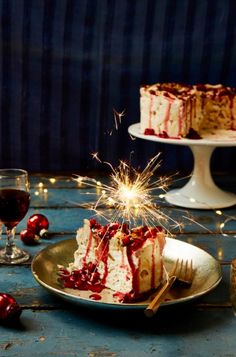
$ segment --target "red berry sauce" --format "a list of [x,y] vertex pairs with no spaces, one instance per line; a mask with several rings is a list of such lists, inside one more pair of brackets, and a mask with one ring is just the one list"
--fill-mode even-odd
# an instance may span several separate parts
[[101,295],[97,294],[91,294],[89,297],[90,299],[95,300],[101,300],[102,296],[101,298]]
[[[117,232],[121,232],[120,244],[127,248],[126,252],[133,279],[133,290],[125,295],[117,291],[113,296],[121,302],[132,302],[144,296],[136,293],[139,292],[139,270],[133,261],[133,253],[137,250],[141,248],[147,239],[156,238],[158,233],[162,231],[162,228],[158,226],[154,227],[141,226],[136,228],[130,229],[127,223],[121,224],[117,222],[103,226],[94,219],[90,219],[90,225],[91,231],[88,242],[82,268],[74,270],[71,272],[64,268],[60,268],[58,272],[59,276],[59,280],[65,288],[84,290],[89,290],[95,293],[90,295],[90,298],[94,300],[100,300],[101,296],[98,294],[105,288],[108,272],[109,243]],[[96,256],[96,262],[86,261],[90,251],[93,237],[97,241]],[[100,274],[97,267],[100,262],[103,262],[103,274]],[[164,243],[163,239],[159,239],[160,248],[162,251]]]
[[60,268],[58,272],[59,278],[59,280],[62,284],[64,288],[67,288],[83,290],[89,290],[93,292],[99,293],[106,287],[102,284],[100,275],[98,271],[97,270],[96,265],[91,262],[89,263],[84,263],[84,266],[80,269],[75,270],[70,273],[67,269],[63,268]]
[[144,132],[144,135],[155,135],[155,133],[154,129],[150,128],[146,128]]

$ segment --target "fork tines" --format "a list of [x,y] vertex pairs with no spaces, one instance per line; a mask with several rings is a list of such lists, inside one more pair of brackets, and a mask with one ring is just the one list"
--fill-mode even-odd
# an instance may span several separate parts
[[180,262],[178,258],[177,261],[176,261],[173,269],[170,274],[171,277],[172,275],[176,276],[176,280],[182,284],[187,285],[191,285],[191,284],[193,280],[193,263],[192,258],[189,262],[189,260],[184,261],[183,258]]

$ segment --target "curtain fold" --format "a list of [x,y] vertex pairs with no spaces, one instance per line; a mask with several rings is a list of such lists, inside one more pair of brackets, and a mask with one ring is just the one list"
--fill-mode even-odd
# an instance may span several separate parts
[[[161,151],[162,164],[161,171],[189,171],[192,167],[192,156],[187,148],[159,144],[130,138],[127,131],[129,125],[139,121],[139,86],[144,83],[149,84],[160,81],[174,81],[190,83],[221,83],[236,87],[236,49],[235,38],[236,24],[234,17],[236,10],[236,2],[232,0],[180,0],[143,0],[137,1],[116,0],[0,0],[0,149],[0,167],[23,167],[31,171],[74,171],[105,168],[91,157],[91,153],[97,152],[102,161],[108,161],[115,165],[121,160],[131,160],[135,166],[144,165],[152,156]],[[213,170],[222,171],[235,171],[232,162],[235,155],[235,148],[220,148],[214,156],[212,163]],[[117,128],[115,124],[115,113],[124,113]]]

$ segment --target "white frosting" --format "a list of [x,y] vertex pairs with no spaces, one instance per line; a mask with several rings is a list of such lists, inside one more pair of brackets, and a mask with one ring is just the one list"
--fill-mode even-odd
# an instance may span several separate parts
[[[161,90],[160,83],[156,85],[141,87],[140,92],[140,112],[141,118],[140,120],[141,132],[144,133],[146,128],[153,129],[155,134],[159,135],[165,132],[169,137],[178,138],[186,136],[191,128],[195,129],[200,135],[202,130],[210,129],[236,129],[236,94],[230,92],[230,88],[219,85],[205,85],[205,91],[198,90],[196,86],[192,86],[186,94],[181,95],[181,85],[176,84],[176,88],[180,93],[179,97],[170,92],[168,97],[166,94],[168,88],[168,84],[166,84],[167,89]],[[221,91],[221,95],[217,95],[217,91]]]
[[[161,249],[158,238],[147,238],[142,247],[134,251],[131,256],[128,253],[127,246],[122,246],[120,236],[125,235],[118,230],[115,236],[108,240],[109,248],[109,252],[105,264],[101,259],[98,261],[99,244],[101,244],[101,238],[96,237],[92,232],[90,228],[90,222],[85,219],[84,222],[84,226],[77,231],[77,236],[78,248],[74,254],[74,262],[70,264],[69,270],[79,269],[83,267],[84,262],[96,262],[97,264],[98,270],[102,277],[106,274],[105,286],[115,291],[123,293],[130,293],[137,285],[134,281],[133,273],[137,268],[138,280],[138,291],[135,293],[143,293],[159,286],[162,280],[163,268],[161,253]],[[164,232],[158,232],[159,237],[164,241]],[[133,267],[130,266],[130,258],[132,262]]]

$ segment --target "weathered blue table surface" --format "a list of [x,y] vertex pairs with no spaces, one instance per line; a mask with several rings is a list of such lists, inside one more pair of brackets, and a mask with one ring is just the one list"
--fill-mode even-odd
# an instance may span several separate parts
[[[227,357],[236,356],[236,322],[229,297],[229,282],[230,262],[236,255],[236,206],[220,210],[221,214],[215,210],[187,210],[170,206],[163,200],[160,204],[160,208],[177,220],[183,220],[183,216],[187,215],[200,224],[187,220],[181,233],[176,230],[176,239],[188,242],[201,248],[213,255],[221,263],[223,279],[217,288],[201,298],[190,303],[161,307],[154,319],[147,319],[141,311],[89,308],[83,307],[66,302],[44,290],[33,278],[30,267],[30,261],[22,265],[12,266],[1,265],[0,290],[12,294],[23,308],[19,323],[9,326],[0,326],[0,356],[63,356],[100,357],[191,356],[221,356]],[[42,241],[37,246],[25,247],[33,257],[36,253],[51,243],[74,237],[76,229],[81,226],[83,218],[92,216],[92,212],[82,205],[96,199],[96,189],[80,186],[72,180],[70,176],[31,175],[31,207],[27,215],[17,228],[17,234],[26,226],[26,219],[34,213],[42,213],[49,218],[51,239]],[[236,177],[219,177],[215,178],[219,186],[232,192],[236,192]],[[226,222],[223,232],[220,227]],[[181,186],[184,182],[177,181]],[[18,245],[23,246],[19,239]],[[0,245],[5,243],[3,238]]]

